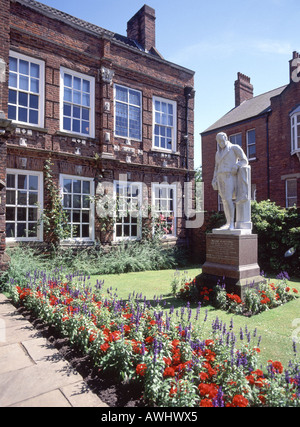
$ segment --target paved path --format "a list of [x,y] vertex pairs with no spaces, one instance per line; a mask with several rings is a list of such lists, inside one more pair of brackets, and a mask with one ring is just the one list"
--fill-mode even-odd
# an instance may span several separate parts
[[63,359],[59,353],[23,316],[16,312],[15,308],[4,295],[0,293],[0,407],[108,407],[88,387],[79,373],[75,371],[67,361]]

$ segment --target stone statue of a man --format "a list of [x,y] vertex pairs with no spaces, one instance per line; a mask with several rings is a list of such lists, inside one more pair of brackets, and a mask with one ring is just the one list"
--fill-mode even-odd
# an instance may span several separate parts
[[[212,183],[213,188],[218,191],[222,201],[226,218],[226,224],[220,229],[227,230],[242,229],[251,233],[252,228],[251,217],[251,187],[250,168],[247,157],[242,149],[239,145],[232,144],[228,139],[226,134],[222,132],[217,134],[217,152],[215,158],[215,166],[214,175]],[[236,212],[236,223],[235,220],[235,210]]]

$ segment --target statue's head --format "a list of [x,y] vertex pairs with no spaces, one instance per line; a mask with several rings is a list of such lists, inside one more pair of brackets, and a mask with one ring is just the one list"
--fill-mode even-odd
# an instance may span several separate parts
[[220,148],[224,148],[226,145],[228,140],[227,135],[226,133],[222,132],[221,132],[217,134],[216,139],[217,142]]

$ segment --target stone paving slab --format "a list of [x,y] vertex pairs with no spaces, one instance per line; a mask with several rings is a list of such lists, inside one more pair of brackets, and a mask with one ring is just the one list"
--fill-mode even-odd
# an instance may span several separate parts
[[16,312],[15,308],[4,295],[0,293],[0,407],[108,407],[89,388],[79,373],[63,358],[55,347],[39,334],[25,318]]

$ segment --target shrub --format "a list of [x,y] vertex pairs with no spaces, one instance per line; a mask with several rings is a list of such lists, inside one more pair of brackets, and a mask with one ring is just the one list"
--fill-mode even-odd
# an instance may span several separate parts
[[[251,207],[251,217],[253,225],[253,233],[258,234],[258,262],[262,270],[272,273],[280,271],[287,271],[291,275],[299,276],[300,272],[300,264],[299,260],[300,252],[300,216],[296,207],[287,209],[279,207],[273,202],[267,200],[260,202],[253,201]],[[221,212],[212,212],[207,230],[209,233],[213,228],[217,228],[224,224],[225,220],[225,215]],[[297,253],[293,256],[289,258],[285,258],[285,253],[292,247],[297,248]]]
[[299,254],[289,259],[284,257],[286,251],[292,247],[298,247],[300,251],[300,217],[296,208],[285,209],[278,206],[273,202],[267,201],[258,202],[252,202],[252,212],[253,232],[258,235],[258,258],[260,266],[263,270],[271,272],[282,271],[287,271],[290,276],[299,274],[300,270],[299,261]]

